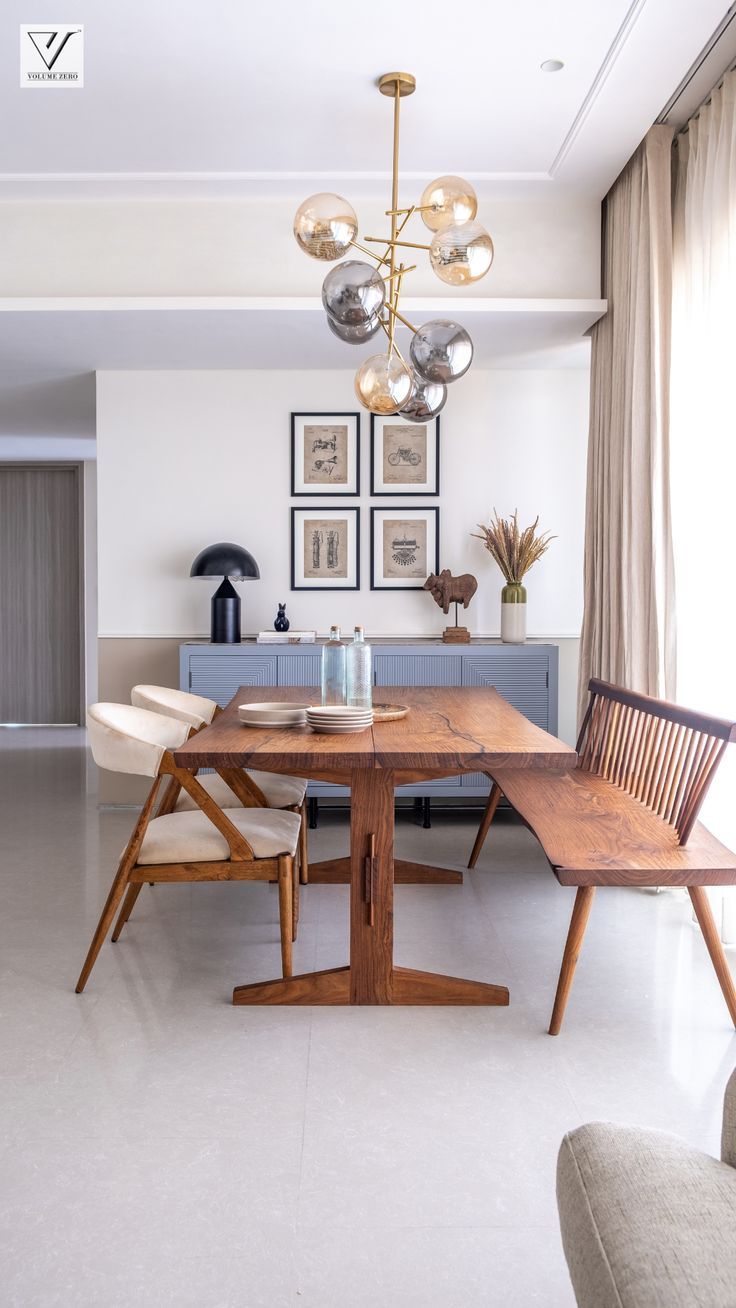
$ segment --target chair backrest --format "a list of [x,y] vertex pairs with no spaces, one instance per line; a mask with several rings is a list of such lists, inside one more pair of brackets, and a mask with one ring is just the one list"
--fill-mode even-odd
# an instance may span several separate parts
[[681,844],[685,844],[727,744],[736,738],[736,724],[592,678],[588,686],[590,698],[577,743],[580,768],[603,777],[641,802],[674,829]]
[[110,703],[97,703],[87,709],[88,736],[94,759],[98,766],[112,771],[157,777],[164,752],[180,747],[187,738],[191,729],[190,724],[137,707]]
[[210,723],[217,709],[217,705],[214,701],[204,697],[176,689],[153,685],[136,685],[131,692],[131,703],[135,706],[170,717],[179,719],[198,729]]

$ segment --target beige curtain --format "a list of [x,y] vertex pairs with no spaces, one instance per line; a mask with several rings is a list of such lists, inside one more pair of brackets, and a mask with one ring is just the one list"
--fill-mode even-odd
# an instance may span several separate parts
[[[736,420],[734,416],[734,374],[736,363],[736,72],[729,72],[676,142],[677,181],[674,212],[672,386],[672,510],[678,601],[677,684],[680,701],[719,716],[736,718],[736,682],[734,675],[736,624],[732,577],[734,497],[736,482]],[[728,751],[705,801],[702,820],[729,847],[736,850],[736,747]],[[710,893],[725,942],[736,943],[736,893],[732,889]]]
[[657,124],[650,131],[606,197],[604,213],[603,291],[609,305],[607,314],[593,329],[585,543],[584,604],[579,681],[580,714],[587,702],[587,680],[595,675],[638,691],[675,698],[675,639],[674,584],[669,495],[669,409],[672,237],[671,196],[671,128]]

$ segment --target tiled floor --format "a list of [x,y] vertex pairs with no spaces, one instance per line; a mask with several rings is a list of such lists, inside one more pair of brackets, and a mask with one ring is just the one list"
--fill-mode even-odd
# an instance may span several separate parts
[[[545,1033],[573,892],[558,887],[527,831],[506,819],[494,826],[478,869],[461,888],[398,888],[396,910],[397,956],[402,963],[510,984],[509,1009],[234,1009],[228,1002],[233,983],[279,975],[276,891],[262,885],[145,888],[120,944],[105,946],[83,997],[72,990],[119,853],[133,822],[131,811],[98,813],[94,792],[85,793],[86,764],[79,732],[0,731],[1,872],[0,1009],[0,1301],[5,1308],[112,1306],[367,1308],[566,1308],[573,1303],[559,1242],[554,1193],[555,1156],[564,1130],[591,1118],[617,1118],[676,1131],[708,1150],[717,1150],[722,1089],[736,1058],[736,1041],[701,941],[680,895],[604,890],[597,899],[563,1034],[552,1040]],[[347,889],[315,886],[304,892],[296,968],[336,966],[346,960]],[[440,817],[429,832],[400,819],[397,844],[404,857],[463,866],[475,827],[469,817]],[[332,817],[310,839],[316,858],[345,850],[345,819]]]

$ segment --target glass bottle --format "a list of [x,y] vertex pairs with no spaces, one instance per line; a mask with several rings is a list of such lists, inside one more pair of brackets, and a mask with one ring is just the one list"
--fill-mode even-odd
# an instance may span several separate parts
[[346,649],[346,681],[347,705],[354,707],[372,707],[372,654],[370,645],[365,642],[363,626],[355,626],[353,642]]
[[330,636],[322,650],[321,701],[323,705],[344,705],[346,701],[346,648],[340,638],[341,634],[339,625],[333,625],[330,630]]

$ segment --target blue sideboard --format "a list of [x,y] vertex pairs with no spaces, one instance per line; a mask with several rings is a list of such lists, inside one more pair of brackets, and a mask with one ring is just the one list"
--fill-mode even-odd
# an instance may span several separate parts
[[[492,686],[535,724],[556,735],[558,710],[558,647],[552,643],[532,642],[517,646],[481,639],[462,646],[450,646],[438,640],[383,640],[372,640],[374,699],[380,702],[380,686]],[[321,645],[265,645],[245,640],[239,645],[213,645],[207,642],[189,642],[180,646],[180,687],[227,705],[240,686],[265,687],[273,686],[312,687],[320,685]],[[399,788],[398,795],[469,798],[486,796],[490,785],[481,773],[468,774]],[[338,796],[347,793],[344,788],[323,783],[309,783],[310,797]]]

